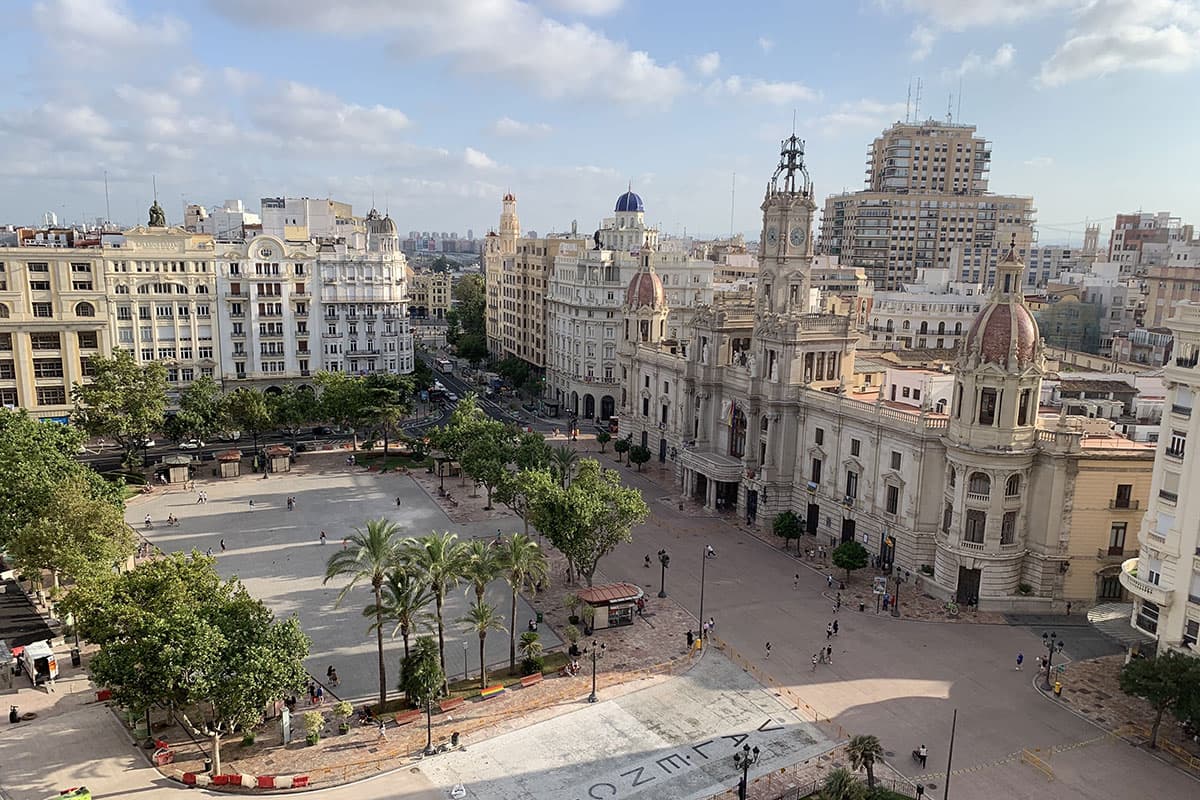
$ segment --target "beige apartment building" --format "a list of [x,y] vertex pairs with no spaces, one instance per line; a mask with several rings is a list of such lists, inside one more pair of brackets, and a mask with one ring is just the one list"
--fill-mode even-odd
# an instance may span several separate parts
[[1146,282],[1148,291],[1145,315],[1143,322],[1144,327],[1151,329],[1161,328],[1167,325],[1177,303],[1181,301],[1200,302],[1200,264],[1189,263],[1183,266],[1155,266],[1148,269]]
[[451,272],[413,272],[409,279],[409,307],[412,317],[420,319],[444,320],[451,307],[453,283]]
[[914,279],[919,268],[948,268],[957,279],[988,284],[994,276],[998,259],[1015,243],[1018,256],[1031,249],[1034,210],[1032,197],[990,194],[987,190],[992,145],[971,126],[930,120],[919,123],[896,123],[873,142],[867,156],[866,190],[827,197],[821,221],[820,252],[838,256],[843,265],[863,268],[877,288],[894,290]]

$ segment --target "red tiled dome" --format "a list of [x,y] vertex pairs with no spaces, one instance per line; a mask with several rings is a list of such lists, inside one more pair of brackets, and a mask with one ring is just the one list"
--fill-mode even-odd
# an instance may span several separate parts
[[[966,339],[966,349],[968,353],[978,352],[982,363],[991,363],[1016,368],[1025,367],[1033,361],[1039,338],[1038,326],[1029,309],[1021,302],[994,302],[984,308],[972,324]],[[1015,364],[1008,364],[1010,350],[1014,354]]]
[[503,197],[503,201],[510,201],[515,202],[516,199],[514,193],[508,192]]
[[626,305],[634,309],[642,307],[661,308],[665,303],[665,292],[660,277],[652,271],[640,270],[634,276],[627,289],[626,298]]

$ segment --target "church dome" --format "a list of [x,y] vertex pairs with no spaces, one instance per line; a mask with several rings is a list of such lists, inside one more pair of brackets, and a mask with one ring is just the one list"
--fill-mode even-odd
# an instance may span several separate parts
[[504,195],[502,199],[505,202],[515,202],[516,200],[514,193],[509,192]]
[[644,212],[644,207],[643,202],[639,195],[629,190],[618,198],[615,205],[615,212]]
[[381,216],[376,209],[371,209],[366,218],[367,234],[376,236],[381,235],[390,236],[394,236],[398,235],[398,230],[396,225],[392,219],[388,215]]
[[[978,355],[981,363],[990,363],[1017,369],[1024,368],[1034,361],[1039,338],[1039,331],[1036,321],[1026,305],[1019,302],[1001,302],[990,304],[983,309],[972,324],[966,337],[966,351]],[[1010,353],[1013,360],[1010,364]]]
[[652,270],[643,269],[634,275],[627,289],[626,296],[626,305],[631,309],[645,308],[660,309],[665,305],[665,291],[660,277]]

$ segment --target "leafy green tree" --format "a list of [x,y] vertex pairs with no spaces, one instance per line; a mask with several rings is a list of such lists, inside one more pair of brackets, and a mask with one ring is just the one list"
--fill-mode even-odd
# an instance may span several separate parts
[[[189,556],[180,553],[141,564],[138,568],[106,580],[80,584],[67,597],[62,606],[76,617],[82,636],[100,647],[88,666],[95,682],[112,690],[115,701],[142,714],[155,707],[167,709],[195,733],[210,737],[215,773],[221,770],[221,737],[257,723],[267,704],[301,688],[307,679],[304,663],[310,644],[295,618],[279,621],[237,581],[224,582],[216,572],[213,560],[194,552]],[[201,710],[197,722],[189,717],[192,708]]]
[[545,467],[540,469],[525,469],[515,472],[508,472],[496,490],[495,496],[498,501],[507,506],[523,520],[524,534],[528,538],[530,521],[530,498],[535,497],[541,489],[543,478],[552,484],[557,482]]
[[540,639],[540,634],[535,631],[524,631],[520,637],[520,651],[523,659],[529,660],[538,658],[544,653],[544,646]]
[[631,541],[631,527],[644,521],[649,511],[640,491],[623,486],[617,471],[603,469],[595,459],[584,459],[579,464],[576,475],[568,487],[540,487],[539,495],[531,500],[531,520],[567,559],[569,575],[577,571],[591,587],[598,561],[619,544]]
[[503,563],[499,549],[486,539],[476,538],[465,543],[465,560],[461,573],[462,579],[470,584],[474,591],[477,602],[483,600],[487,585],[499,576],[503,567]]
[[384,461],[388,458],[390,442],[400,434],[400,426],[404,418],[411,412],[413,399],[415,395],[415,385],[411,377],[384,373],[375,373],[364,378],[368,402],[363,409],[364,422],[373,427],[377,435],[382,434],[384,442]]
[[134,554],[136,544],[133,532],[125,522],[121,509],[106,500],[92,496],[85,478],[75,476],[65,478],[55,487],[39,517],[19,530],[8,544],[8,554],[26,574],[40,574],[42,570],[50,570],[56,587],[61,576],[76,581],[110,577],[113,573],[113,567]]
[[530,364],[522,359],[509,357],[502,360],[495,365],[495,372],[505,378],[515,387],[521,387],[526,384],[530,377]]
[[621,463],[623,454],[629,452],[633,446],[631,436],[627,436],[624,438],[620,438],[613,444],[614,450],[618,456],[618,463]]
[[845,570],[847,580],[849,580],[851,571],[866,567],[869,561],[869,554],[862,544],[853,540],[844,542],[832,551],[831,557],[832,563],[837,567]]
[[91,358],[93,374],[90,383],[74,385],[72,392],[75,407],[74,422],[91,435],[112,438],[123,450],[125,464],[134,464],[133,453],[150,434],[160,429],[164,422],[167,386],[165,365],[156,361],[140,366],[129,351],[115,349],[111,357],[96,355]]
[[570,482],[573,469],[578,460],[578,454],[569,445],[563,444],[551,450],[551,465],[561,485],[565,488]]
[[518,470],[526,470],[543,468],[550,465],[552,451],[543,434],[536,432],[528,432],[519,434],[512,460]]
[[479,484],[484,485],[487,495],[486,511],[492,508],[493,494],[509,474],[508,466],[514,455],[514,431],[508,426],[495,420],[479,419],[471,426],[471,433],[461,454],[461,465],[463,472],[469,475]]
[[279,426],[290,437],[293,450],[296,448],[297,438],[304,428],[319,418],[319,406],[316,394],[309,386],[287,385],[280,393],[266,396],[270,415],[274,424]]
[[[444,452],[448,458],[461,464],[465,453],[480,428],[490,421],[480,407],[474,394],[469,394],[458,402],[447,423],[429,434],[434,446]],[[465,482],[465,470],[461,470]]]
[[867,794],[867,788],[848,770],[841,767],[832,770],[827,774],[820,794],[821,800],[866,800]]
[[344,549],[336,551],[327,561],[324,584],[335,578],[350,578],[337,597],[339,605],[353,587],[361,582],[368,582],[372,588],[375,623],[372,627],[376,633],[379,677],[379,703],[382,710],[386,705],[387,687],[383,640],[384,607],[383,600],[383,586],[389,574],[401,564],[404,540],[398,525],[385,519],[367,520],[365,529],[355,528]]
[[516,629],[517,597],[520,592],[533,589],[548,577],[548,567],[545,555],[539,545],[525,534],[515,533],[503,541],[499,549],[502,571],[511,591],[510,630],[510,670],[515,669],[516,661],[515,633]]
[[407,546],[406,558],[426,580],[434,596],[438,636],[438,650],[442,671],[445,671],[444,623],[443,612],[447,591],[461,582],[467,559],[466,548],[456,535],[447,531],[440,533],[435,531],[426,536],[410,541]]
[[596,434],[596,442],[599,444],[601,453],[605,452],[605,447],[612,440],[611,434],[606,431],[601,431]]
[[875,785],[874,772],[873,773],[875,763],[883,758],[884,751],[878,738],[873,735],[854,735],[850,740],[847,746],[847,752],[852,768],[857,771],[861,769],[866,772],[868,789],[874,789]]
[[505,631],[502,619],[494,605],[488,603],[481,598],[479,598],[458,621],[465,631],[477,634],[479,639],[480,673],[480,690],[486,688],[487,684],[486,666],[484,655],[484,647],[487,634],[492,630]]
[[[395,624],[390,635],[394,638],[397,632],[401,633],[404,649],[404,658],[408,659],[410,635],[425,628],[434,619],[427,609],[434,598],[427,583],[410,565],[404,564],[388,572],[381,589],[382,603],[381,607],[370,605],[363,609],[363,616]],[[375,622],[370,629],[375,630]]]
[[228,396],[228,405],[230,421],[237,429],[251,435],[256,458],[259,451],[259,436],[272,428],[273,422],[270,405],[263,391],[249,387],[240,387]]
[[1155,749],[1162,719],[1166,711],[1173,709],[1178,717],[1186,716],[1179,712],[1200,710],[1197,699],[1200,695],[1200,659],[1174,651],[1166,651],[1151,659],[1136,658],[1129,661],[1123,668],[1119,678],[1120,687],[1125,693],[1147,700],[1155,710],[1155,718],[1152,726],[1149,746]]
[[321,417],[340,427],[354,429],[352,441],[353,448],[357,450],[358,442],[357,427],[362,423],[365,411],[371,404],[371,399],[364,380],[358,377],[341,373],[322,371],[317,374],[314,380],[320,389],[319,406]]
[[228,399],[215,380],[209,376],[201,376],[180,393],[179,410],[173,418],[184,438],[210,439],[213,434],[226,428],[228,421]]
[[794,539],[798,540],[802,534],[803,529],[800,520],[794,512],[788,510],[776,515],[773,520],[772,525],[773,531],[775,535],[785,540],[785,550],[787,549],[790,541]]
[[637,465],[638,472],[640,472],[642,465],[650,460],[652,454],[648,447],[637,445],[630,449],[628,457],[629,461]]
[[432,706],[434,701],[443,690],[446,684],[445,674],[439,661],[437,645],[430,636],[421,636],[416,639],[412,654],[404,659],[402,666],[402,679],[400,688],[404,690],[409,701],[416,707],[424,707],[427,712],[427,743],[425,749],[426,754],[433,752],[431,728]]
[[123,509],[123,482],[110,483],[89,467],[77,461],[76,457],[86,437],[81,429],[53,422],[37,422],[25,412],[0,408],[0,549],[26,526],[43,519],[45,510],[64,481],[73,481],[86,496],[118,510]]

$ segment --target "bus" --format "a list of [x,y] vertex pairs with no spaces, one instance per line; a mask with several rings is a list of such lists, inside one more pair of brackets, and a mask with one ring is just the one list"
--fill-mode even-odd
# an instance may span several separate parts
[[435,359],[435,365],[438,370],[444,373],[450,372],[452,369],[452,363],[449,359],[441,358]]

